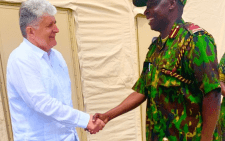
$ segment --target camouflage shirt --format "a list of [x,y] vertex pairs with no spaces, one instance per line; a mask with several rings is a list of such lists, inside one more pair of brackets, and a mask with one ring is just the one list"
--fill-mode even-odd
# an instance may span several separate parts
[[[222,140],[225,140],[225,97],[223,97],[222,104],[221,103],[221,108],[220,117],[218,122],[220,127],[221,127],[222,136]],[[219,68],[219,73],[220,81],[224,83],[225,85],[225,54],[224,54],[220,61]]]
[[219,68],[219,73],[220,81],[224,82],[225,84],[225,54],[224,54],[221,59],[220,61]]
[[[201,137],[202,123],[202,106],[203,98],[206,94],[215,89],[220,89],[216,46],[213,37],[200,27],[191,23],[186,23],[182,20],[178,20],[174,25],[168,38],[164,44],[163,44],[160,36],[151,44],[144,63],[143,70],[140,77],[133,88],[136,91],[147,96],[146,127],[146,137],[147,141],[162,141],[163,137],[167,137],[171,141],[188,141],[186,140],[200,141]],[[214,135],[214,140],[219,140],[220,138],[216,131]]]

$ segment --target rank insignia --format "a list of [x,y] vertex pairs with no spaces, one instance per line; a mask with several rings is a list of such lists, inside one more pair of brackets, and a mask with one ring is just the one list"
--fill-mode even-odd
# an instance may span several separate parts
[[181,27],[177,26],[170,32],[169,37],[170,38],[175,38],[180,28]]

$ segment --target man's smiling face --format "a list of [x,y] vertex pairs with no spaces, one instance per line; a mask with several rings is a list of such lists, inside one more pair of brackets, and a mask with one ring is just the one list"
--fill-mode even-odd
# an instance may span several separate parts
[[169,14],[169,7],[170,5],[169,0],[148,0],[146,4],[147,6],[147,7],[144,13],[146,17],[149,21],[149,24],[152,30],[158,31],[162,31],[167,25],[169,22],[168,16]]
[[40,20],[37,28],[34,28],[34,42],[36,46],[48,52],[51,48],[55,46],[57,43],[55,39],[56,33],[60,32],[56,25],[56,21],[54,16],[47,15],[43,15]]

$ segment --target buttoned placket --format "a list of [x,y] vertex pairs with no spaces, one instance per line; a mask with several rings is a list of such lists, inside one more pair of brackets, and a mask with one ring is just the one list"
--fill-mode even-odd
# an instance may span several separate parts
[[[57,68],[54,63],[54,57],[53,59],[54,55],[53,57],[52,52],[48,53],[44,53],[44,56],[43,56],[49,67],[52,73],[54,74],[53,79],[55,80],[59,87],[62,93],[63,91],[63,89],[60,83],[59,76],[57,72],[54,70],[57,69]],[[60,64],[57,65],[60,65],[58,66],[62,68]]]
[[166,49],[166,44],[168,40],[169,39],[166,40],[164,44],[162,44],[161,37],[158,39],[156,51],[158,53],[155,61],[155,65],[158,70],[159,68],[159,63],[162,59],[162,55],[165,51],[166,50],[165,47]]
[[50,60],[50,55],[47,55],[49,54],[45,52],[43,56],[44,59],[49,66],[49,67],[53,68],[53,67]]

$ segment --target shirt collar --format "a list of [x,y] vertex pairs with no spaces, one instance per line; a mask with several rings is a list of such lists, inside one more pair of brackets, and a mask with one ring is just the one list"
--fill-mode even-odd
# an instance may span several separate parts
[[24,41],[30,48],[31,46],[31,49],[41,58],[46,54],[48,55],[53,54],[51,53],[53,52],[51,48],[50,51],[48,53],[44,51],[30,42],[30,41],[25,38],[24,37]]
[[180,20],[177,20],[174,24],[172,28],[172,30],[178,25],[185,24],[184,20],[182,19],[178,19]]
[[176,37],[178,32],[180,28],[180,25],[185,24],[184,20],[182,19],[180,19],[176,21],[172,27],[170,33],[168,37],[166,37],[166,38],[163,44],[163,41],[162,43],[161,35],[159,35],[159,37],[157,41],[157,48],[160,50],[162,50],[164,46],[166,41],[167,41],[168,38],[175,38]]

